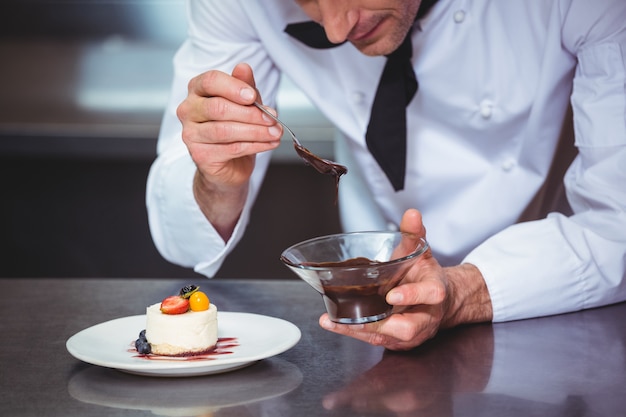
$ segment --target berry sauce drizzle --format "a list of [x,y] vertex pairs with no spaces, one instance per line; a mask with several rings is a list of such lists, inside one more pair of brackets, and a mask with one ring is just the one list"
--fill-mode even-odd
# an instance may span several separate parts
[[159,355],[150,353],[148,354],[139,354],[134,346],[134,342],[130,343],[132,347],[128,351],[135,354],[134,357],[146,360],[161,361],[187,361],[210,360],[215,360],[218,356],[231,354],[234,352],[231,350],[239,346],[237,338],[231,337],[223,337],[218,339],[215,347],[204,352],[185,354],[175,356]]

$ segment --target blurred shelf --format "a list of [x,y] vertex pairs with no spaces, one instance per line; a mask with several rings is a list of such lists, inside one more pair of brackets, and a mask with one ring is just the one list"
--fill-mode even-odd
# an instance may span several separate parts
[[[0,7],[0,43],[0,80],[2,91],[0,99],[0,153],[7,155],[100,156],[105,157],[154,157],[161,118],[168,98],[172,75],[171,61],[176,50],[184,38],[186,29],[183,0],[92,1],[10,0]],[[328,121],[289,80],[283,79],[277,99],[281,118],[288,123],[310,150],[328,158],[332,157],[334,128]],[[297,157],[291,148],[290,138],[285,137],[284,144],[274,154],[275,161],[294,161]]]

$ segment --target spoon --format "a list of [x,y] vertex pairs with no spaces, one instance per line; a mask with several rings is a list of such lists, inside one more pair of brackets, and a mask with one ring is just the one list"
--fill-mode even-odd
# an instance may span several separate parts
[[311,166],[321,173],[333,176],[335,178],[336,186],[338,187],[339,178],[343,175],[347,173],[347,168],[344,166],[329,160],[320,157],[314,154],[303,146],[289,127],[270,112],[258,102],[252,103],[263,112],[277,122],[285,129],[286,129],[292,138],[296,153],[304,160],[306,164]]

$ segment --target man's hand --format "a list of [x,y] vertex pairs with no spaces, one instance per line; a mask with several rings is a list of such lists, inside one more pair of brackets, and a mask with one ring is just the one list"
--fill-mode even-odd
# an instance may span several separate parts
[[[490,298],[482,276],[475,266],[468,264],[443,269],[433,256],[430,248],[419,258],[401,283],[386,295],[387,302],[395,307],[396,313],[381,321],[359,325],[348,325],[331,322],[327,314],[320,316],[320,325],[327,330],[355,338],[376,345],[380,345],[392,350],[407,350],[417,346],[434,336],[441,329],[467,323],[489,321],[493,319]],[[420,213],[416,210],[411,209],[404,213],[399,229],[425,239],[426,233]]]
[[279,146],[283,129],[258,109],[250,105],[258,98],[252,69],[246,64],[238,64],[230,75],[217,71],[209,71],[199,75],[190,81],[188,87],[188,96],[178,107],[177,114],[183,126],[182,137],[197,168],[194,184],[195,197],[203,213],[225,240],[229,238],[241,212],[247,196],[249,180],[254,168],[257,153],[274,149]]

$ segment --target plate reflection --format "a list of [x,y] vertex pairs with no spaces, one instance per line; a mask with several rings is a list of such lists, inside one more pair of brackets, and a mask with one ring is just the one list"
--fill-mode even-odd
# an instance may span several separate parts
[[298,367],[286,361],[273,357],[238,371],[222,374],[181,378],[158,378],[133,375],[111,369],[92,366],[75,374],[68,383],[68,392],[74,398],[85,403],[120,409],[151,411],[154,415],[167,416],[191,416],[212,415],[219,410],[253,403],[279,397],[292,391],[301,384],[303,376]]

